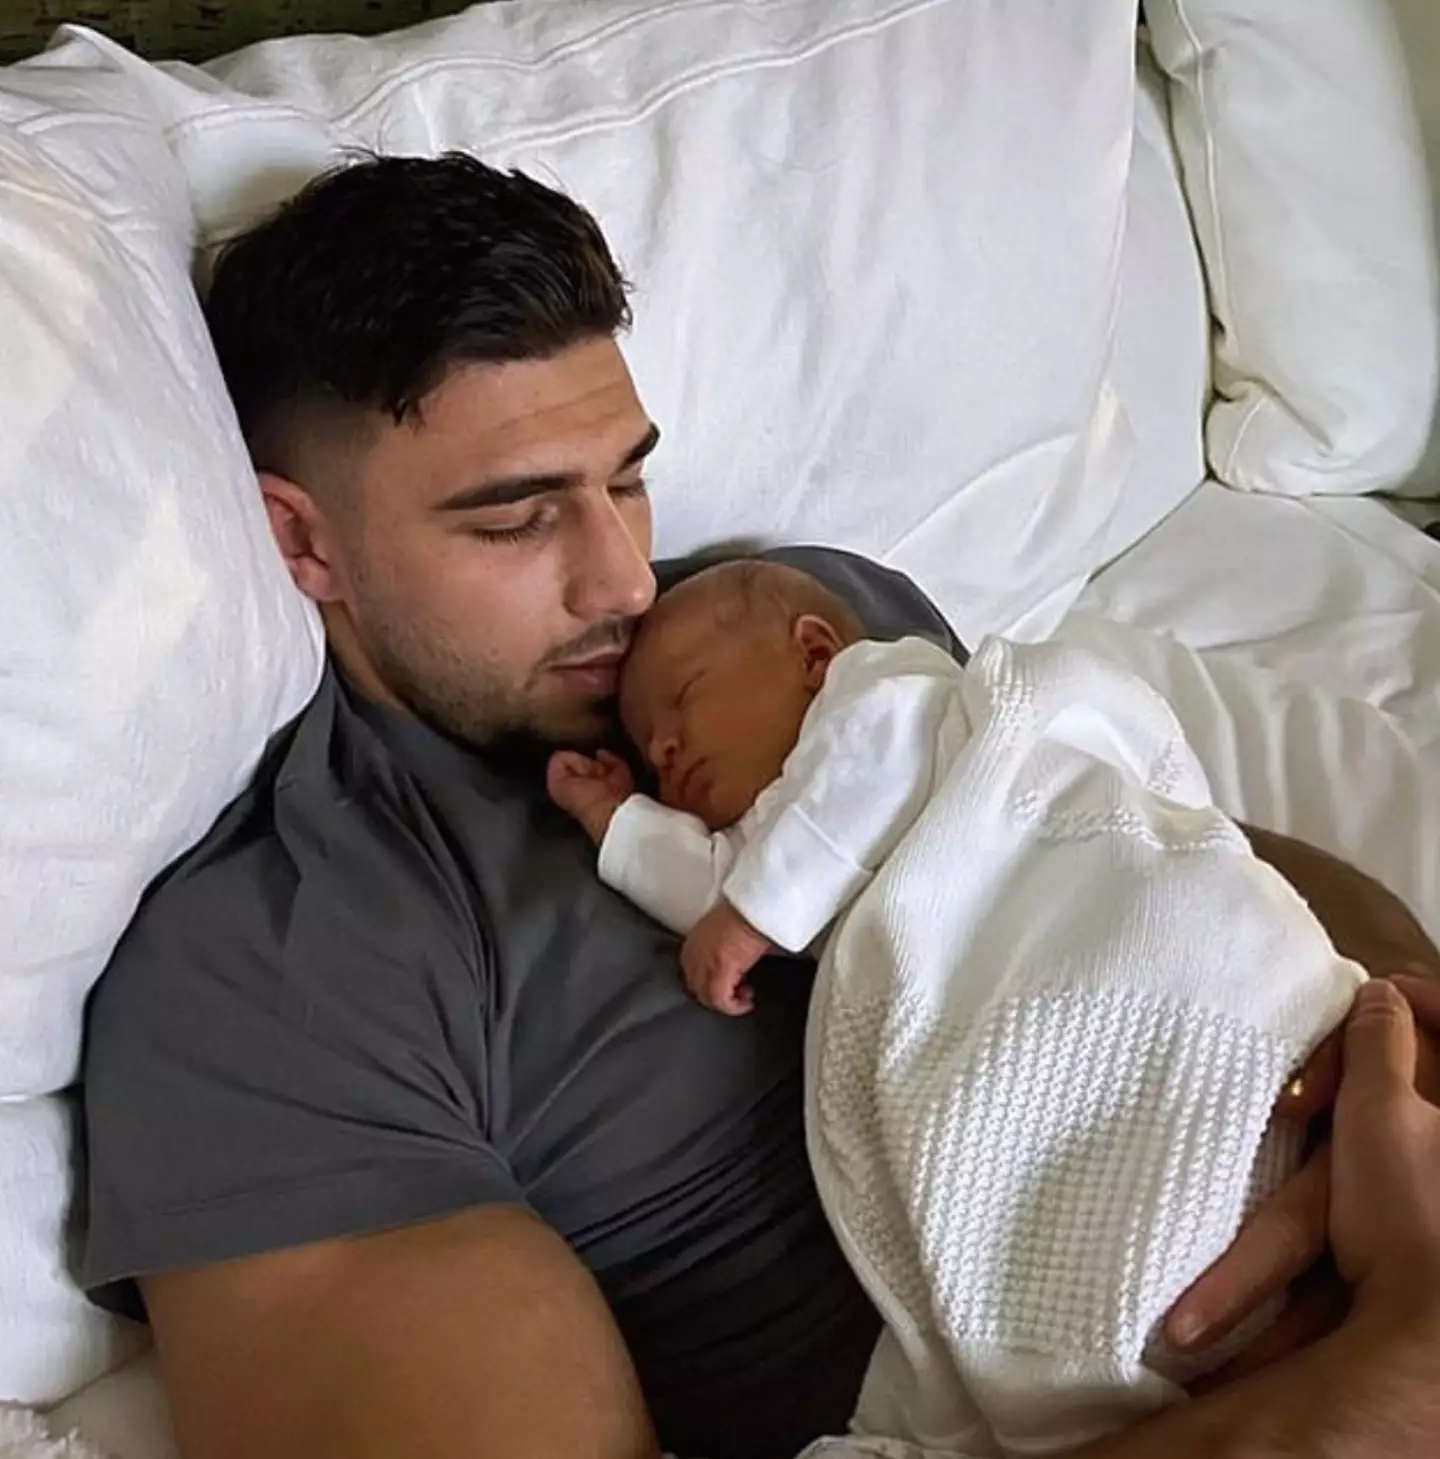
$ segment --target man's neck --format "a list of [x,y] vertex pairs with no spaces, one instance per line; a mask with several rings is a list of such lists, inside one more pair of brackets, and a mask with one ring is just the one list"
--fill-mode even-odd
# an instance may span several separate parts
[[348,611],[340,603],[322,603],[319,607],[330,657],[355,691],[371,701],[402,712],[410,712],[405,704],[388,686],[375,668],[361,644]]

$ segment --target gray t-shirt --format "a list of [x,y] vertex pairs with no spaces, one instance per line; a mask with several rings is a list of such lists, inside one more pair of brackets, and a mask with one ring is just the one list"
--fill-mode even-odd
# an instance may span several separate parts
[[[742,1020],[719,1017],[689,999],[678,975],[677,940],[596,879],[594,846],[545,796],[538,777],[501,766],[411,717],[364,700],[331,669],[312,703],[272,746],[252,785],[146,899],[91,1001],[85,1072],[91,1218],[83,1279],[99,1301],[138,1314],[137,1275],[395,1226],[485,1204],[525,1204],[561,1233],[596,1276],[630,1348],[665,1447],[710,1459],[779,1459],[848,1419],[879,1323],[832,1241],[810,1177],[802,1127],[802,1036],[810,981],[805,965],[780,961],[757,971],[757,1011]],[[852,602],[876,637],[922,632],[959,651],[941,617],[905,579],[849,555],[799,548],[777,555],[822,577]]]

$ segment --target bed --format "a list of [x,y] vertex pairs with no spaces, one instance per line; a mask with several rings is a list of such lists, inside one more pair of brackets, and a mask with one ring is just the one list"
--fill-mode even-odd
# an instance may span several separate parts
[[[1432,178],[1440,167],[1440,12],[1427,0],[1331,0],[1324,19],[1285,0],[1152,0],[1137,31],[1132,0],[1063,7],[1024,0],[514,0],[369,41],[334,35],[275,40],[200,65],[151,60],[93,29],[62,27],[47,50],[0,73],[0,607],[0,1114],[0,1403],[2,1459],[174,1459],[145,1333],[88,1308],[68,1277],[70,1244],[84,1209],[72,1138],[83,1002],[146,882],[197,838],[316,683],[320,634],[274,555],[194,299],[215,247],[351,148],[429,152],[460,145],[567,186],[598,211],[638,289],[630,357],[645,400],[668,433],[654,476],[662,551],[761,541],[824,541],[872,553],[914,574],[972,643],[988,632],[1068,638],[1120,659],[1173,700],[1227,810],[1343,854],[1392,886],[1440,937],[1440,544],[1420,529],[1440,513],[1440,447],[1433,431],[1440,355]],[[192,56],[250,35],[230,11],[209,40],[174,8],[137,6],[115,35]],[[272,29],[377,27],[428,9],[275,6]],[[56,16],[0,4],[11,46]]]

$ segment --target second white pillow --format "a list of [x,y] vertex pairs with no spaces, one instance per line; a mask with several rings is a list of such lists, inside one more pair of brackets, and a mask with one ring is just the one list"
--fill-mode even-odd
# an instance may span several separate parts
[[1292,0],[1146,0],[1154,51],[1171,80],[1173,126],[1210,286],[1217,395],[1206,424],[1209,467],[1220,480],[1238,488],[1298,495],[1359,493],[1400,488],[1422,456],[1437,392],[1437,285],[1427,184],[1406,72],[1385,0],[1334,0],[1301,5]]

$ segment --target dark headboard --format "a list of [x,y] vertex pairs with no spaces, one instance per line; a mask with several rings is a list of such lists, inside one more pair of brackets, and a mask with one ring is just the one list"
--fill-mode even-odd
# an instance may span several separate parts
[[411,24],[464,8],[465,0],[0,0],[0,62],[14,60],[42,49],[56,25],[69,20],[91,25],[149,58],[201,60],[267,37],[321,31],[373,34]]

